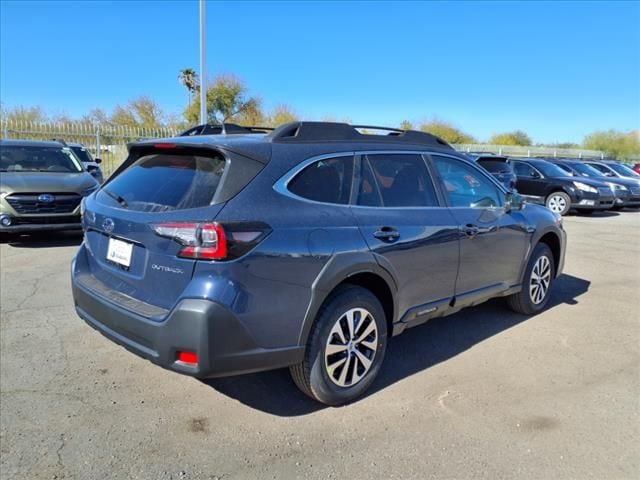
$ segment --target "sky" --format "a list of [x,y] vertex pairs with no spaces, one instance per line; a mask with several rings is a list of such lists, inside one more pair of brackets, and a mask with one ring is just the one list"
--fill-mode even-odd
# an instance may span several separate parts
[[[405,119],[417,123],[434,117],[449,121],[484,141],[494,133],[522,129],[537,142],[578,142],[594,130],[640,128],[640,2],[336,2],[231,2],[207,1],[207,74],[233,73],[245,81],[250,93],[261,97],[267,110],[279,104],[291,105],[302,119],[349,119],[355,123],[395,126]],[[180,114],[187,104],[187,93],[177,78],[180,69],[191,67],[199,71],[198,1],[26,1],[0,0],[0,99],[5,107],[41,105],[47,112],[79,116],[96,107],[109,111],[137,96],[150,95],[169,113]]]

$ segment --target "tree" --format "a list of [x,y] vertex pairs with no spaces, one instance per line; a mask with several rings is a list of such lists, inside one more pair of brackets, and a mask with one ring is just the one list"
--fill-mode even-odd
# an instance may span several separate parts
[[640,156],[640,130],[633,130],[625,133],[617,130],[611,130],[594,132],[586,136],[583,142],[584,148],[604,151],[607,156],[622,160],[629,160]]
[[190,68],[186,68],[180,71],[178,78],[181,84],[187,89],[188,95],[188,105],[190,107],[193,96],[199,88],[199,82],[198,75],[194,69]]
[[115,107],[110,119],[110,123],[117,125],[130,127],[154,129],[162,128],[166,122],[166,116],[158,104],[152,99],[146,96],[143,96],[130,100],[124,107],[119,105]]
[[[239,79],[232,75],[226,74],[217,77],[214,81],[207,89],[207,121],[210,123],[219,123],[242,119],[242,115],[255,117],[260,111],[260,98],[248,96],[247,89],[244,83]],[[185,118],[191,123],[195,123],[199,122],[200,102],[199,96],[196,96],[193,102],[185,111]]]
[[487,143],[497,145],[527,146],[532,145],[532,141],[530,137],[524,132],[520,130],[516,130],[516,131],[497,134],[494,134]]
[[449,122],[437,119],[433,119],[429,121],[422,123],[419,128],[420,130],[434,135],[451,144],[467,144],[476,143],[477,141],[472,135],[468,134]]
[[3,106],[0,110],[0,116],[3,122],[10,122],[14,123],[21,122],[25,123],[32,122],[44,122],[50,120],[42,108],[38,106],[34,107],[28,107],[18,106],[11,108],[6,108]]
[[267,120],[268,126],[277,127],[284,124],[296,121],[298,120],[298,116],[292,108],[287,105],[283,104],[276,106],[269,116]]
[[413,126],[412,122],[411,122],[407,120],[403,120],[400,124],[400,129],[405,130],[413,130],[414,127]]

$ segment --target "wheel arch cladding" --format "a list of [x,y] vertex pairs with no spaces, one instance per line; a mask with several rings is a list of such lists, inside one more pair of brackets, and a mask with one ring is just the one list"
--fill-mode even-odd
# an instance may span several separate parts
[[555,275],[557,276],[558,271],[558,267],[560,260],[561,250],[560,239],[555,233],[551,232],[547,232],[539,239],[538,243],[542,243],[547,245],[550,249],[553,255]]
[[356,285],[368,290],[375,295],[382,305],[385,315],[388,333],[393,332],[394,308],[394,298],[391,289],[385,280],[380,276],[371,272],[362,272],[348,277],[334,288],[334,290],[343,285]]
[[338,287],[347,284],[358,285],[371,291],[379,300],[383,306],[386,318],[387,325],[389,329],[397,316],[395,296],[397,289],[395,281],[392,275],[380,266],[370,252],[360,252],[353,254],[337,254],[325,266],[312,286],[312,296],[302,326],[299,337],[299,345],[306,345],[311,328],[321,307]]

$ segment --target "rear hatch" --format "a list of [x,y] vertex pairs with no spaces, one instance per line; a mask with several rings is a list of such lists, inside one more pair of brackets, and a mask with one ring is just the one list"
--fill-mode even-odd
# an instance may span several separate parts
[[258,173],[263,165],[246,157],[211,149],[182,147],[171,144],[158,144],[134,149],[125,163],[99,192],[86,199],[83,219],[85,242],[88,252],[88,271],[81,273],[79,281],[95,291],[102,294],[128,308],[142,312],[155,312],[157,317],[174,305],[191,280],[196,262],[194,258],[182,258],[185,246],[180,243],[180,236],[188,234],[183,226],[197,226],[213,222],[227,200],[232,197]]

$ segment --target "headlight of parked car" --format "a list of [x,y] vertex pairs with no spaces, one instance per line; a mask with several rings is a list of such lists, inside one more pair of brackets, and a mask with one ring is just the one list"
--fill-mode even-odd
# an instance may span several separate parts
[[628,191],[627,187],[624,186],[619,184],[609,183],[608,184],[613,190],[624,191]]
[[84,197],[88,196],[94,192],[99,188],[99,185],[95,185],[93,186],[88,188],[82,191],[81,194]]
[[575,181],[573,181],[574,186],[578,189],[582,191],[584,191],[592,193],[597,193],[598,191],[596,188],[581,182]]

